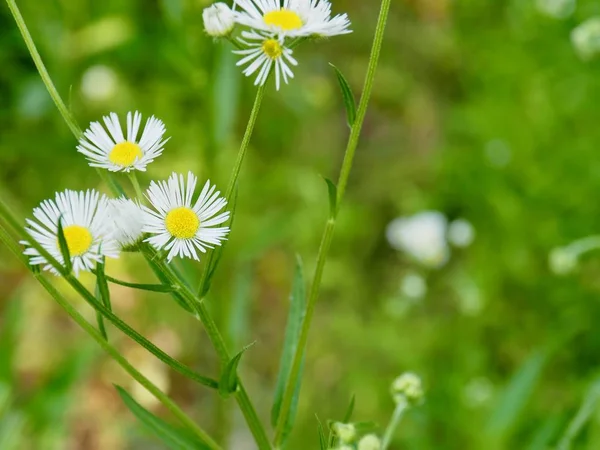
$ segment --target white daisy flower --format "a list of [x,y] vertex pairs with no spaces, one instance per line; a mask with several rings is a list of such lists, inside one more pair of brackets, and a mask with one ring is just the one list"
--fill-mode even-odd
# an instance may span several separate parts
[[98,122],[92,122],[80,140],[77,150],[88,158],[90,166],[107,169],[114,172],[122,171],[127,172],[134,170],[145,171],[147,165],[163,153],[164,145],[169,139],[162,139],[166,130],[162,121],[152,116],[147,120],[140,138],[138,137],[142,116],[138,111],[127,114],[127,135],[125,139],[117,113],[111,113],[103,118],[106,129]]
[[237,5],[243,10],[236,13],[236,19],[238,23],[254,29],[292,37],[321,36],[330,36],[351,33],[349,29],[350,23],[347,14],[341,14],[331,17],[331,3],[327,0],[237,0],[233,3]]
[[[119,254],[119,247],[112,234],[111,223],[107,220],[108,204],[108,199],[94,190],[82,191],[73,191],[68,190],[56,194],[55,200],[46,200],[33,210],[34,220],[27,219],[26,231],[47,251],[60,263],[64,263],[58,239],[58,225],[60,219],[71,258],[72,267],[76,276],[82,271],[90,271],[103,256],[117,258]],[[58,275],[58,271],[25,240],[20,243],[28,247],[23,253],[30,257],[30,265],[43,265],[43,269]]]
[[222,2],[218,2],[203,10],[203,17],[204,27],[207,34],[214,37],[221,37],[228,36],[233,30],[236,24],[234,11],[230,9],[228,5]]
[[176,256],[191,258],[199,260],[197,249],[204,254],[208,248],[221,244],[226,238],[230,227],[214,227],[226,222],[230,216],[229,212],[218,213],[228,204],[219,191],[215,192],[216,187],[207,181],[197,199],[193,202],[194,193],[197,182],[196,176],[189,172],[186,183],[183,175],[173,173],[167,181],[151,182],[146,195],[154,209],[143,207],[145,214],[145,224],[143,231],[154,235],[144,240],[159,250],[163,249],[168,250],[167,260],[171,261]]
[[272,67],[275,65],[275,75],[276,89],[279,90],[281,79],[287,84],[289,79],[294,77],[288,63],[295,66],[299,63],[292,56],[292,50],[284,46],[284,41],[282,37],[278,38],[272,35],[258,33],[254,31],[248,32],[245,31],[239,40],[250,48],[243,50],[237,50],[233,52],[244,56],[237,64],[237,66],[248,64],[248,66],[243,72],[245,76],[250,76],[259,71],[255,81],[254,85],[264,85],[270,73]]
[[133,246],[140,241],[143,235],[144,220],[145,218],[144,212],[138,202],[122,197],[121,198],[109,200],[108,216],[112,222],[114,239],[119,243],[122,248]]

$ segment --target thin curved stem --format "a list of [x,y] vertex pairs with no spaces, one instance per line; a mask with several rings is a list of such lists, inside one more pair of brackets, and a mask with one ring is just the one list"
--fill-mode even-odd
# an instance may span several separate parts
[[[15,0],[6,0],[7,4],[26,45],[29,52],[43,82],[56,107],[75,138],[78,140],[82,138],[83,133],[76,121],[71,112],[62,99],[51,78],[40,55],[18,7]],[[111,190],[114,195],[123,195],[123,190],[113,177],[105,171],[101,169],[96,169],[96,171],[103,181]]]
[[350,174],[355,154],[370,98],[381,49],[390,6],[391,0],[382,0],[362,95],[358,106],[356,118],[353,124],[347,145],[338,182],[336,207],[332,215],[326,223],[317,258],[316,266],[309,294],[304,318],[302,323],[298,345],[295,351],[289,376],[285,387],[275,432],[274,443],[275,448],[280,447],[284,438],[287,418],[293,401],[294,394],[299,377],[301,365],[318,296],[326,260],[333,237],[336,220],[343,199]]
[[[197,316],[202,323],[220,359],[222,367],[224,366],[231,360],[231,356],[216,323],[207,308],[203,299],[199,298],[190,288],[180,283],[177,276],[167,264],[157,258],[156,263],[163,275],[170,283],[174,284],[181,285],[180,295],[185,298],[187,303],[193,305],[195,311]],[[238,376],[237,381],[238,389],[235,394],[235,398],[240,408],[260,450],[269,450],[271,447],[268,437],[260,419],[250,399],[241,379]],[[145,251],[152,252],[153,250],[148,247]],[[152,253],[147,255],[152,258]]]
[[65,300],[55,288],[44,278],[40,274],[35,277],[55,300],[79,326],[103,348],[128,374],[145,388],[165,406],[176,417],[180,420],[183,425],[197,436],[211,449],[216,450],[221,450],[221,447],[200,427],[188,416],[163,392],[147,378],[144,376],[127,361],[118,350],[111,346],[95,328],[87,322],[69,302]]
[[[237,184],[243,162],[247,153],[253,132],[261,106],[265,90],[265,84],[258,87],[252,110],[246,128],[230,178],[225,197],[229,206],[235,189]],[[201,296],[204,293],[206,284],[212,268],[216,251],[210,250],[205,261],[198,292]],[[233,220],[233,212],[230,220]]]
[[391,419],[386,429],[383,437],[381,446],[381,450],[386,450],[390,443],[392,439],[393,435],[401,420],[404,413],[408,408],[408,405],[406,401],[401,401],[397,403],[397,404]]
[[[122,356],[120,352],[106,341],[105,337],[83,318],[79,313],[56,289],[51,283],[38,272],[32,274],[51,296],[83,330],[91,337],[133,378],[144,387],[162,403],[188,428],[194,433],[213,450],[220,450],[220,448],[205,431],[201,428],[192,420],[165,394],[149,380],[139,372]],[[20,262],[28,266],[28,262],[20,250],[15,241],[0,223],[0,241],[2,241]]]
[[[132,328],[113,313],[100,302],[96,298],[86,287],[70,273],[66,272],[65,268],[37,242],[29,236],[19,224],[5,204],[0,199],[0,217],[10,226],[20,239],[28,241],[32,247],[36,249],[65,279],[83,298],[93,308],[109,321],[117,328],[158,358],[160,360],[181,374],[199,383],[214,389],[218,388],[218,381],[198,374],[170,356],[155,345]],[[7,236],[0,235],[1,240],[6,241]],[[24,263],[29,267],[26,261]]]

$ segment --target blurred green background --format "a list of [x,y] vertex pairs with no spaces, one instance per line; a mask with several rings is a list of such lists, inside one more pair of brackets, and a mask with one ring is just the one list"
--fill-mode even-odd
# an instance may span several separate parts
[[[583,21],[600,13],[600,1],[580,0],[572,14],[554,18],[535,0],[394,0],[372,100],[328,264],[310,339],[297,425],[291,437],[291,449],[317,448],[317,419],[341,419],[352,393],[356,394],[355,420],[374,420],[384,428],[393,409],[388,385],[406,369],[422,375],[428,393],[424,405],[410,412],[397,433],[392,449],[439,450],[553,449],[581,403],[600,378],[600,259],[588,255],[574,273],[560,277],[547,267],[550,250],[600,231],[600,128],[599,123],[600,63],[579,59],[569,33]],[[284,331],[295,253],[301,255],[309,279],[329,206],[323,176],[336,179],[348,133],[337,83],[328,61],[340,67],[357,93],[361,89],[378,10],[376,0],[334,0],[334,12],[349,12],[354,34],[298,47],[296,78],[278,93],[270,85],[242,174],[236,223],[209,301],[235,349],[257,340],[243,360],[242,374],[267,423]],[[251,81],[242,77],[228,46],[204,36],[201,15],[209,0],[60,0],[50,1],[22,0],[18,3],[54,81],[83,127],[109,112],[139,111],[162,118],[171,137],[164,154],[142,176],[143,183],[189,169],[225,188],[255,93]],[[150,409],[170,417],[118,369],[67,317],[4,248],[0,248],[0,449],[163,449],[136,421],[119,399],[111,383],[123,385]],[[0,7],[0,185],[23,219],[42,200],[65,188],[105,188],[75,149],[75,141],[46,92],[5,4]],[[115,310],[158,345],[203,373],[217,374],[217,362],[203,331],[168,298],[113,287]],[[111,328],[111,338],[122,351],[203,425],[230,440],[229,448],[240,450],[255,448],[235,405],[173,373]],[[422,267],[389,246],[384,233],[391,219],[429,209],[439,210],[450,219],[465,218],[477,233],[472,246],[453,250],[449,262],[437,270]],[[140,257],[125,255],[108,266],[109,273],[132,281],[153,282]],[[593,413],[572,448],[600,449],[600,414]],[[416,273],[427,282],[427,294],[410,299],[401,288],[405,276]],[[56,282],[92,321],[94,316],[61,281]],[[188,264],[188,275],[197,277],[199,266]]]

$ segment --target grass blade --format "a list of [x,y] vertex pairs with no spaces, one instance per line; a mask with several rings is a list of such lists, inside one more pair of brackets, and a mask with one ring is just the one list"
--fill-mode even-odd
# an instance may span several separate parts
[[[306,297],[306,290],[302,267],[302,262],[299,256],[297,259],[296,266],[290,301],[290,306],[285,334],[284,343],[276,385],[273,405],[271,413],[271,421],[274,427],[279,422],[280,411],[286,384],[290,374],[292,362],[295,354],[305,313]],[[299,375],[297,384],[294,387],[294,395],[292,405],[286,418],[286,434],[288,434],[292,427],[296,412],[301,380]]]

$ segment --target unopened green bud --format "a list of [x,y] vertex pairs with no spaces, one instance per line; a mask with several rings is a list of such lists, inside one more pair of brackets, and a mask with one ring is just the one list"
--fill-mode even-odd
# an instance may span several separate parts
[[549,257],[549,265],[552,272],[557,275],[566,275],[572,272],[576,269],[578,263],[577,254],[568,248],[563,247],[559,247],[551,250]]
[[418,404],[423,400],[424,393],[420,377],[413,373],[407,372],[398,377],[392,384],[391,391],[393,398],[396,403],[406,402],[410,405]]
[[575,28],[571,33],[571,39],[572,43],[580,57],[585,60],[588,60],[600,54],[600,17],[594,17],[587,20]]
[[336,422],[332,425],[332,429],[334,433],[339,439],[344,444],[353,442],[356,437],[356,430],[353,424],[347,424]]
[[358,450],[381,450],[381,443],[380,438],[373,434],[368,434],[361,439],[358,444]]

